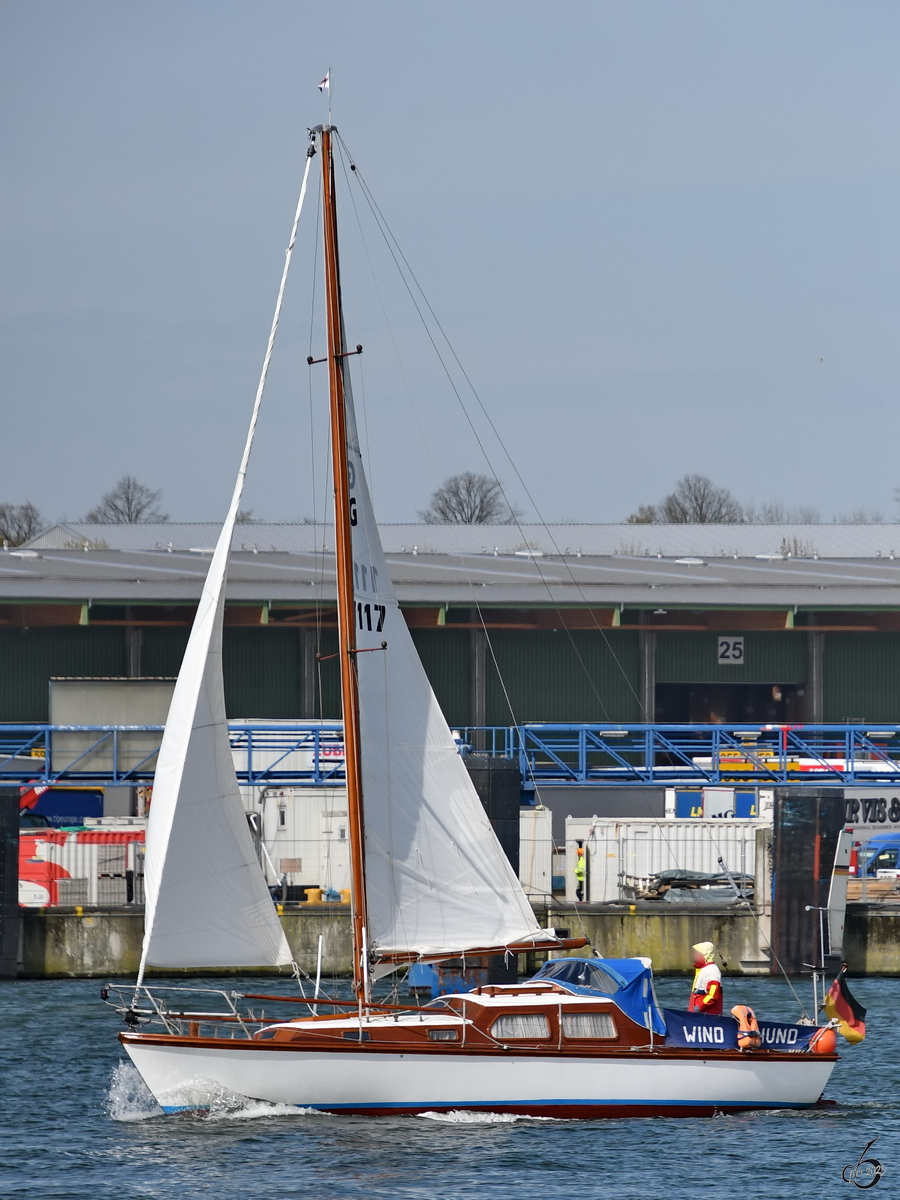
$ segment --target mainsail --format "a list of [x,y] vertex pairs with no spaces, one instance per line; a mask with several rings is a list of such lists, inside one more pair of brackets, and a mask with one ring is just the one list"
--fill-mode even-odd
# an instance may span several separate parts
[[377,956],[458,954],[468,950],[552,939],[554,935],[539,927],[523,890],[492,829],[424,671],[392,587],[364,473],[348,368],[343,360],[353,559],[355,625],[360,717],[368,945]]
[[173,696],[158,757],[147,836],[145,871],[145,926],[139,982],[147,965],[170,967],[254,967],[288,965],[293,959],[255,854],[237,782],[227,728],[222,667],[222,630],[228,559],[306,189],[313,150],[309,150],[270,333],[244,450],[229,510],[216,545]]

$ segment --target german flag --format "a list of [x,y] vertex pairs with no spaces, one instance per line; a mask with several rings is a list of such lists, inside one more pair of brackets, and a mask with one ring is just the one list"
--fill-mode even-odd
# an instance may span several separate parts
[[838,1031],[849,1043],[858,1043],[865,1038],[865,1022],[866,1010],[852,995],[845,980],[848,964],[842,964],[839,974],[825,997],[824,1010],[829,1019],[837,1019],[839,1023]]

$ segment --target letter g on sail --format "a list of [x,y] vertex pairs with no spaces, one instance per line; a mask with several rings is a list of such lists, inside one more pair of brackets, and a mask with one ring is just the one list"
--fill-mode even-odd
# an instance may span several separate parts
[[876,1158],[868,1159],[864,1157],[871,1147],[880,1138],[876,1137],[866,1145],[856,1165],[848,1165],[843,1168],[841,1176],[845,1183],[852,1183],[861,1190],[866,1190],[877,1185],[884,1173],[884,1167]]

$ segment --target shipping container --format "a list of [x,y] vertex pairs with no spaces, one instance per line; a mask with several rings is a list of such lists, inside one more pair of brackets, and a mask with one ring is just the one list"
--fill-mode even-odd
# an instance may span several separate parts
[[19,843],[19,904],[25,907],[76,906],[95,906],[143,903],[145,822],[126,823],[113,819],[108,825],[100,818],[93,828],[74,831],[21,829]]

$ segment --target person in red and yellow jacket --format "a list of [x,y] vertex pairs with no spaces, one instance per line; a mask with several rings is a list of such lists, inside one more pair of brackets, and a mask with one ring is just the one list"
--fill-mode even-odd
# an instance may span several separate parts
[[710,942],[701,942],[692,947],[692,961],[695,971],[688,1008],[691,1012],[701,1012],[720,1016],[723,1011],[723,997],[721,972],[715,961],[715,946]]

